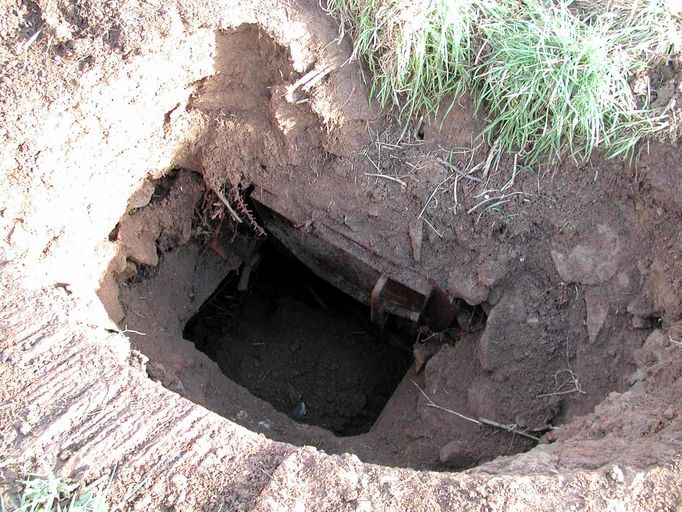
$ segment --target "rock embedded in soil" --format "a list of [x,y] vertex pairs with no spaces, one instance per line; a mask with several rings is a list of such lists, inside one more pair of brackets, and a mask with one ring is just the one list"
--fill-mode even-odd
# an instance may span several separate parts
[[507,295],[491,311],[488,317],[486,328],[479,341],[479,356],[481,365],[485,370],[490,371],[503,367],[508,363],[509,357],[515,346],[522,346],[525,339],[532,339],[532,334],[528,332],[531,328],[526,322],[527,313],[524,303],[520,298]]
[[587,323],[587,330],[590,343],[594,343],[606,320],[608,313],[608,305],[603,302],[598,295],[588,288],[585,293],[585,299]]
[[464,267],[454,267],[449,274],[447,284],[449,293],[458,298],[465,300],[468,304],[473,306],[480,304],[486,300],[488,296],[488,289],[479,282],[475,273]]
[[612,278],[618,272],[623,244],[618,234],[609,225],[601,224],[573,247],[568,248],[556,243],[551,251],[551,255],[561,279],[568,283],[578,283],[592,285],[603,283]]
[[442,463],[447,466],[460,468],[474,465],[478,456],[472,449],[470,443],[465,442],[458,440],[450,442],[441,448],[439,452],[439,458]]
[[29,423],[25,421],[18,423],[17,429],[20,434],[26,436],[30,434],[32,430],[31,427]]

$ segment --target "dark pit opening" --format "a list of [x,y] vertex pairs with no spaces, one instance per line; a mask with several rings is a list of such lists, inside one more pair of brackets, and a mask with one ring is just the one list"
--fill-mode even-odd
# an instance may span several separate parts
[[224,374],[295,420],[325,428],[341,436],[358,435],[370,429],[412,363],[412,345],[417,335],[415,325],[392,316],[381,330],[370,321],[370,308],[356,301],[315,275],[276,240],[270,239],[260,247],[260,263],[250,275],[247,291],[239,291],[244,272],[230,274],[185,326],[184,336],[217,363]]

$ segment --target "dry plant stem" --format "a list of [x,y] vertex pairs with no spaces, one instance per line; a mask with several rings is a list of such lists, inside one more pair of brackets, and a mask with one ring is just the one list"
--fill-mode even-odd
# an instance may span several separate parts
[[315,68],[304,75],[290,87],[290,93],[301,87],[306,93],[315,86],[326,76],[339,67],[339,63],[332,63],[325,66]]
[[140,336],[144,336],[147,334],[136,330],[130,329],[126,328],[120,331],[112,332],[111,337],[116,336],[128,334],[130,333],[140,335]]
[[449,413],[467,421],[474,423],[480,426],[488,426],[500,429],[513,434],[517,434],[537,442],[541,439],[522,430],[518,430],[516,425],[506,425],[482,418],[475,419],[439,405],[434,402],[414,380],[411,381],[417,388],[427,401],[427,406],[436,409]]
[[453,214],[455,215],[457,214],[458,200],[458,191],[457,193],[459,178],[462,176],[458,175],[455,178],[455,180],[453,188],[453,200],[454,198]]
[[402,180],[396,177],[388,175],[377,173],[365,173],[366,176],[373,177],[382,178],[394,181],[405,187],[408,185]]
[[[576,374],[570,369],[565,369],[556,373],[555,378],[562,373],[569,373],[569,378],[564,381],[561,385],[557,385],[556,391],[537,395],[537,399],[555,396],[567,395],[575,393],[582,394],[587,394],[581,387]],[[568,384],[573,384],[574,387],[569,389],[564,389]]]
[[228,211],[232,217],[238,224],[243,222],[236,212],[231,206],[223,194],[218,190],[212,190],[220,200],[226,207]]
[[442,158],[438,158],[438,162],[442,165],[456,172],[460,176],[464,178],[473,182],[479,182],[482,180],[479,178],[466,173],[457,166],[451,164]]
[[[579,395],[587,393],[582,388],[579,381],[578,376],[572,369],[570,363],[569,344],[570,342],[567,338],[566,343],[566,362],[567,368],[556,372],[554,376],[556,386],[554,391],[537,395],[536,398],[542,398],[565,395],[576,393]],[[558,383],[558,376],[564,373],[568,373],[569,377],[561,384]],[[570,384],[574,384],[572,388],[567,388],[565,387]]]
[[436,193],[440,190],[441,186],[451,179],[452,179],[453,175],[450,175],[440,182],[435,188],[429,198],[424,205],[420,213],[417,218],[421,220],[422,216],[431,202]]
[[422,220],[435,232],[437,236],[442,239],[443,237],[443,235],[439,232],[436,229],[425,217],[422,217]]
[[245,203],[241,188],[238,187],[233,190],[234,199],[237,207],[259,238],[260,236],[266,236],[265,230],[259,225],[254,216]]
[[37,40],[40,35],[42,31],[43,30],[38,30],[29,40],[26,45],[24,49],[24,61],[23,65],[22,72],[26,71],[28,63],[28,53],[29,49],[33,43]]
[[473,213],[476,209],[485,204],[495,200],[504,200],[512,196],[521,194],[528,195],[524,192],[512,192],[514,193],[507,194],[500,196],[496,196],[490,197],[480,202],[466,212],[469,214]]

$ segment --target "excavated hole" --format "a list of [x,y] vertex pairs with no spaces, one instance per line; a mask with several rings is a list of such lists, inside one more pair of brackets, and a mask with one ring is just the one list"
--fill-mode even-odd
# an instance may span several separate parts
[[[543,212],[540,200],[536,217],[512,231],[496,220],[487,235],[484,221],[461,241],[425,239],[424,246],[436,260],[420,276],[464,261],[467,267],[453,278],[440,275],[437,287],[462,278],[484,276],[497,282],[484,306],[491,316],[482,337],[483,310],[466,311],[450,325],[469,330],[462,335],[446,333],[434,345],[428,365],[412,367],[411,344],[421,326],[390,316],[383,329],[370,322],[370,307],[356,303],[298,263],[271,236],[246,291],[238,291],[244,263],[254,255],[253,233],[224,233],[217,256],[207,249],[206,233],[196,233],[191,218],[208,176],[222,186],[255,179],[273,211],[283,212],[296,201],[281,189],[281,175],[291,176],[291,187],[320,194],[311,210],[286,218],[305,237],[309,230],[335,237],[335,249],[358,233],[367,234],[367,226],[352,215],[372,217],[380,249],[372,254],[372,237],[356,236],[359,257],[389,260],[394,226],[400,226],[401,248],[405,250],[411,217],[433,191],[413,184],[399,196],[390,194],[396,183],[354,184],[352,192],[343,187],[352,164],[325,152],[332,146],[302,90],[290,101],[287,94],[305,71],[294,72],[287,51],[254,26],[216,34],[216,72],[198,81],[188,104],[165,114],[164,132],[184,131],[185,113],[203,113],[207,133],[193,143],[197,154],[172,160],[200,172],[177,188],[189,198],[168,207],[177,173],[157,183],[153,194],[132,200],[119,226],[108,225],[108,241],[121,250],[98,294],[120,328],[144,357],[133,356],[130,362],[167,388],[223,416],[274,439],[317,446],[329,452],[359,454],[363,461],[418,467],[464,469],[501,455],[517,454],[535,444],[511,431],[459,420],[445,408],[515,426],[538,437],[554,426],[588,412],[610,392],[627,390],[632,354],[662,320],[644,311],[630,314],[625,307],[639,292],[640,273],[623,258],[613,282],[623,289],[558,283],[549,245],[533,237],[544,236],[564,256],[577,247],[593,261],[611,258],[601,233],[615,218],[597,218],[598,210],[587,210],[599,224],[595,241],[584,226],[572,226],[558,212]],[[370,290],[383,271],[403,283],[415,276],[408,259],[404,269],[372,269],[363,281]],[[348,444],[321,444],[319,429],[306,429],[304,424],[316,425],[344,437]],[[617,248],[629,246],[628,230],[617,224],[606,232]],[[651,264],[647,248],[632,251],[638,267]],[[471,258],[442,257],[448,250],[470,249]],[[335,279],[343,283],[349,267],[338,261]],[[321,200],[332,186],[340,204]],[[441,179],[427,168],[422,183]],[[394,292],[409,302],[413,296],[396,286]],[[490,248],[497,237],[503,238],[499,254]],[[421,126],[416,138],[429,140],[428,130]],[[601,324],[595,332],[589,331],[601,314]],[[414,293],[422,298],[427,291],[423,285]],[[397,197],[397,208],[382,208]],[[602,426],[595,422],[595,435],[602,436]],[[452,223],[467,233],[467,223]],[[139,166],[157,165],[155,157]],[[511,238],[531,239],[527,246]],[[572,202],[565,211],[580,211]],[[594,467],[581,461],[575,467]],[[135,162],[133,151],[124,158]],[[419,395],[413,384],[424,386]]]
[[[403,465],[401,457],[387,456],[387,447],[374,450],[361,434],[388,438],[397,446],[404,443],[403,433],[391,432],[392,421],[380,421],[388,408],[390,418],[411,414],[413,403],[405,398],[405,392],[414,393],[414,384],[425,360],[446,345],[456,346],[464,335],[481,332],[487,319],[482,307],[471,307],[459,301],[443,302],[443,298],[389,279],[380,293],[381,314],[377,316],[373,299],[383,275],[358,253],[349,253],[319,231],[303,232],[263,204],[248,201],[249,188],[242,191],[254,224],[266,226],[267,236],[257,236],[249,222],[236,226],[228,217],[215,214],[224,210],[198,174],[178,169],[160,180],[148,184],[150,203],[127,213],[108,237],[127,247],[146,240],[147,252],[139,248],[132,253],[159,258],[157,264],[144,264],[128,259],[123,273],[118,274],[119,298],[125,312],[120,328],[129,330],[134,347],[147,357],[146,370],[149,377],[165,387],[248,428],[292,444],[315,444],[331,452],[359,452],[366,461]],[[433,322],[442,324],[435,332]]]
[[231,273],[186,325],[183,335],[216,362],[227,376],[295,420],[320,426],[342,436],[355,435],[368,431],[412,363],[412,344],[415,338],[414,327],[392,317],[382,329],[371,323],[369,307],[359,303],[315,275],[275,240],[269,240],[261,250],[262,262],[250,279],[248,291],[239,291],[240,276],[237,272]]
[[[180,170],[143,186],[117,226],[110,226],[109,240],[122,250],[112,266],[119,294],[104,285],[98,294],[121,330],[127,330],[150,378],[202,406],[271,439],[320,448],[330,453],[354,453],[366,462],[436,469],[465,469],[502,455],[512,455],[531,448],[549,425],[556,426],[566,412],[555,377],[577,353],[566,333],[584,317],[582,299],[542,297],[526,295],[546,287],[536,275],[496,286],[497,298],[471,309],[456,297],[471,298],[471,282],[479,279],[473,260],[444,256],[453,247],[430,239],[427,227],[420,235],[395,231],[411,225],[408,201],[424,202],[417,189],[407,191],[396,209],[378,207],[389,202],[384,183],[352,185],[341,176],[347,163],[328,152],[329,139],[301,89],[292,88],[305,74],[293,70],[288,51],[251,25],[216,34],[215,73],[198,82],[185,110],[208,123],[191,156],[178,159],[195,173]],[[481,247],[489,280],[502,270],[489,247]],[[422,244],[433,260],[429,265],[411,263]],[[228,201],[244,220],[238,227],[224,205]],[[462,420],[448,409],[493,423]],[[301,202],[301,189],[316,197]],[[409,161],[401,149],[395,162]],[[532,437],[518,436],[517,425]],[[252,264],[260,253],[260,267]]]

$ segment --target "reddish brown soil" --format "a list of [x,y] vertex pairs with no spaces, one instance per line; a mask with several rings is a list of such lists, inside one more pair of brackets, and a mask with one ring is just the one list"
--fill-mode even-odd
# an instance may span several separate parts
[[[459,331],[449,342],[440,335],[430,353],[438,352],[418,374],[405,379],[401,386],[412,399],[401,398],[399,407],[389,407],[364,443],[374,445],[371,454],[358,447],[352,449],[367,459],[395,465],[467,467],[499,455],[529,448],[527,439],[488,430],[427,407],[417,418],[402,411],[416,400],[425,405],[417,383],[436,404],[475,418],[483,418],[540,434],[589,411],[612,391],[623,391],[636,381],[633,353],[665,315],[654,297],[663,295],[647,286],[646,256],[655,242],[647,225],[638,224],[629,169],[622,162],[594,160],[591,164],[599,179],[588,181],[569,165],[552,171],[520,170],[508,192],[508,201],[492,210],[466,211],[487,198],[499,195],[509,176],[504,170],[513,162],[507,161],[483,181],[457,180],[441,161],[447,157],[438,146],[464,144],[447,127],[451,125],[475,125],[475,121],[461,121],[472,114],[460,109],[447,119],[442,132],[426,129],[426,140],[397,141],[397,127],[377,129],[380,142],[370,142],[365,154],[351,155],[352,165],[318,147],[317,135],[306,142],[317,170],[315,176],[290,172],[254,154],[244,155],[244,146],[230,143],[233,128],[217,122],[207,133],[198,155],[188,161],[210,181],[216,180],[212,163],[240,154],[256,161],[248,167],[258,169],[239,178],[244,188],[255,183],[257,200],[267,199],[303,230],[315,230],[316,222],[334,225],[377,254],[397,268],[418,268],[456,297],[481,306],[489,313],[485,332],[462,337]],[[408,226],[428,202],[423,214],[434,227],[424,226],[420,262],[415,262]],[[226,371],[243,383],[262,379],[261,360],[252,370]],[[285,414],[295,405],[285,391],[287,384],[279,384],[279,396],[270,400]],[[379,162],[382,174],[403,176],[406,186],[372,176],[370,161]],[[242,326],[231,333],[242,332],[233,348],[253,342]],[[659,166],[653,154],[643,154],[641,167]],[[215,355],[224,369],[236,364],[229,355]],[[270,125],[261,126],[265,139],[278,140]],[[144,323],[129,315],[125,323],[146,331]],[[224,252],[244,252],[226,238]],[[197,97],[198,109],[210,109],[211,102]],[[204,91],[210,97],[222,89],[213,84]],[[270,85],[273,74],[260,78]],[[209,159],[203,156],[213,146]]]
[[[365,509],[674,509],[680,499],[681,328],[682,253],[679,148],[655,142],[631,164],[601,158],[527,170],[508,158],[486,176],[477,164],[486,160],[488,146],[473,140],[481,125],[465,98],[448,116],[422,126],[423,137],[398,137],[401,128],[368,105],[359,65],[347,61],[351,48],[315,3],[147,3],[93,2],[87,5],[42,1],[2,3],[0,62],[4,73],[0,107],[3,116],[0,207],[0,403],[3,492],[13,492],[22,473],[51,471],[86,483],[111,481],[108,501],[123,508],[196,510]],[[341,438],[325,429],[291,420],[283,401],[273,407],[227,377],[216,363],[183,337],[183,327],[228,273],[242,269],[259,244],[234,191],[252,188],[253,198],[290,219],[285,242],[321,240],[333,233],[372,258],[376,271],[404,281],[417,275],[488,315],[482,331],[460,314],[454,329],[416,346],[417,357],[368,433]],[[237,230],[214,195],[208,211],[202,201],[207,187],[223,193],[246,221]],[[324,350],[301,344],[302,367],[353,338],[330,335]],[[280,327],[289,348],[299,306],[292,307]],[[367,462],[407,468],[470,469],[458,475],[373,466]],[[333,71],[312,84],[299,84],[300,78],[332,63]],[[219,235],[212,238],[219,220],[197,220],[206,212],[225,215]],[[363,376],[382,369],[367,355]],[[240,335],[238,343],[255,343],[255,328]],[[540,445],[525,453],[534,444],[516,430],[541,437]],[[676,69],[659,86],[665,98]],[[173,180],[156,181],[174,169],[183,169]],[[246,380],[264,375],[244,366]],[[338,373],[354,379],[345,360]],[[472,146],[477,150],[449,153],[448,149]],[[481,418],[507,427],[474,423]],[[327,335],[313,331],[307,343]]]

